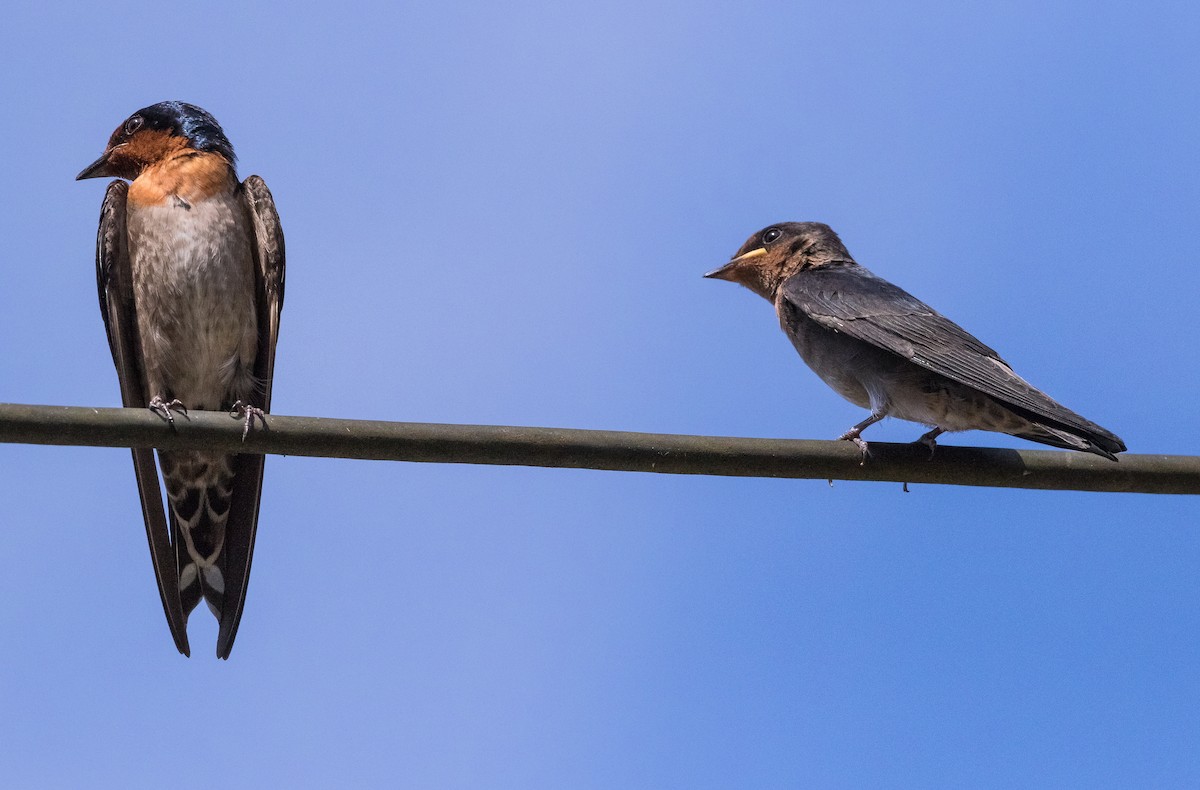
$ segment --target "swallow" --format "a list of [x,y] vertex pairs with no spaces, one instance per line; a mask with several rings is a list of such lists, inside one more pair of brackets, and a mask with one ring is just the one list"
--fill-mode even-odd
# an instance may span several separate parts
[[858,264],[829,225],[813,222],[787,222],[769,226],[750,237],[728,263],[704,276],[738,283],[774,303],[782,327],[804,361],[828,386],[852,403],[871,413],[838,438],[853,442],[867,457],[867,443],[860,437],[864,429],[889,416],[923,424],[932,428],[918,440],[933,452],[940,433],[975,429],[1004,433],[1047,445],[1092,453],[1116,461],[1115,453],[1127,450],[1122,439],[1063,406],[1016,374],[998,353],[929,306]]
[[[150,408],[173,424],[173,411],[185,415],[188,410],[227,410],[245,419],[244,432],[269,409],[285,271],[284,239],[272,195],[260,176],[238,181],[234,149],[214,116],[194,105],[167,100],[136,111],[113,132],[102,155],[77,175],[77,180],[109,176],[97,233],[96,270],[100,307],[125,407]],[[165,513],[153,450],[134,448],[132,455],[152,561],[163,606],[176,648],[190,656],[185,624],[190,613],[202,598],[219,621],[216,656],[228,659],[243,611],[261,499],[264,456],[193,451],[158,452],[158,464],[169,503]]]

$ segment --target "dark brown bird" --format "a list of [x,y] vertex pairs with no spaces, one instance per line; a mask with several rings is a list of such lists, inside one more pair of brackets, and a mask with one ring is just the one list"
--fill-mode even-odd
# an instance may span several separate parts
[[[77,178],[112,177],[102,206],[96,261],[100,305],[125,407],[148,407],[174,423],[173,410],[231,410],[244,417],[246,428],[269,408],[285,270],[283,234],[271,194],[260,177],[237,180],[233,148],[215,119],[200,107],[172,100],[146,107],[131,115],[114,131],[102,156]],[[133,458],[152,559],[169,627],[180,653],[189,654],[186,627],[188,614],[203,598],[219,621],[217,656],[228,658],[242,616],[259,512],[264,456],[192,451],[159,452],[159,461],[170,507],[165,517],[152,449],[133,449]]]
[[782,327],[803,359],[826,384],[852,403],[869,410],[871,415],[838,438],[854,442],[866,456],[868,444],[859,437],[864,429],[890,415],[932,427],[919,440],[932,450],[940,433],[975,429],[1005,433],[1048,445],[1093,453],[1115,461],[1115,453],[1127,450],[1122,439],[1063,406],[1018,376],[998,353],[918,299],[857,264],[832,229],[818,222],[789,222],[770,226],[752,236],[726,265],[704,276],[739,283],[775,304]]

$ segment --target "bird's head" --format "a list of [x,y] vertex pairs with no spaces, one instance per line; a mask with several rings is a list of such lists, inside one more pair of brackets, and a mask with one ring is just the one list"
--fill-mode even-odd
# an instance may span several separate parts
[[144,108],[129,116],[113,133],[102,156],[77,175],[77,180],[96,177],[114,177],[132,180],[137,178],[143,170],[183,150],[192,150],[220,154],[233,168],[235,156],[232,146],[218,123],[212,115],[197,106],[177,101],[165,101]]
[[785,222],[769,226],[750,237],[727,264],[704,275],[708,278],[721,279],[741,284],[773,302],[777,291],[783,281],[800,270],[825,265],[837,261],[853,263],[853,259],[835,232],[827,225],[815,222]]

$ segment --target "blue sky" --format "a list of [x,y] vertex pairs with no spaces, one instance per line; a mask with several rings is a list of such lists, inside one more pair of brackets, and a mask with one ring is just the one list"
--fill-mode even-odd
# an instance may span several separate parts
[[[5,282],[0,291],[0,402],[115,406],[119,397],[96,301],[92,251],[103,184],[71,181],[131,111],[168,97],[200,104],[220,119],[239,154],[241,175],[261,174],[274,192],[287,236],[289,273],[273,405],[279,414],[831,439],[864,416],[803,368],[763,299],[702,277],[763,226],[783,219],[828,221],[860,262],[923,298],[1000,350],[1025,377],[1146,453],[1197,453],[1200,437],[1187,393],[1200,390],[1194,336],[1200,114],[1196,97],[1200,11],[1186,4],[1030,3],[639,3],[574,5],[519,2],[341,5],[320,12],[290,5],[12,4],[0,29],[0,136],[10,193],[0,217]],[[12,787],[414,786],[419,787],[747,787],[1180,786],[1200,783],[1200,545],[1194,499],[877,484],[672,477],[599,472],[269,458],[253,583],[232,660],[214,660],[215,622],[196,612],[190,661],[174,653],[154,585],[127,451],[1,445],[0,625],[8,644],[0,656],[0,773]],[[889,421],[867,436],[905,442],[922,429]],[[1031,446],[999,435],[963,434],[943,443]]]

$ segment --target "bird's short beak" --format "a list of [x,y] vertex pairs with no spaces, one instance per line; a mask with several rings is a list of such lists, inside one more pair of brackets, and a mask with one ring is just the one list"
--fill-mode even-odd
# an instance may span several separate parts
[[112,150],[106,150],[103,155],[90,165],[83,170],[76,176],[76,180],[80,180],[98,177],[105,177],[114,175],[110,170],[109,156]]
[[705,274],[705,278],[729,280],[732,273],[741,264],[749,260],[760,256],[766,254],[767,250],[761,247],[732,258],[727,264]]

